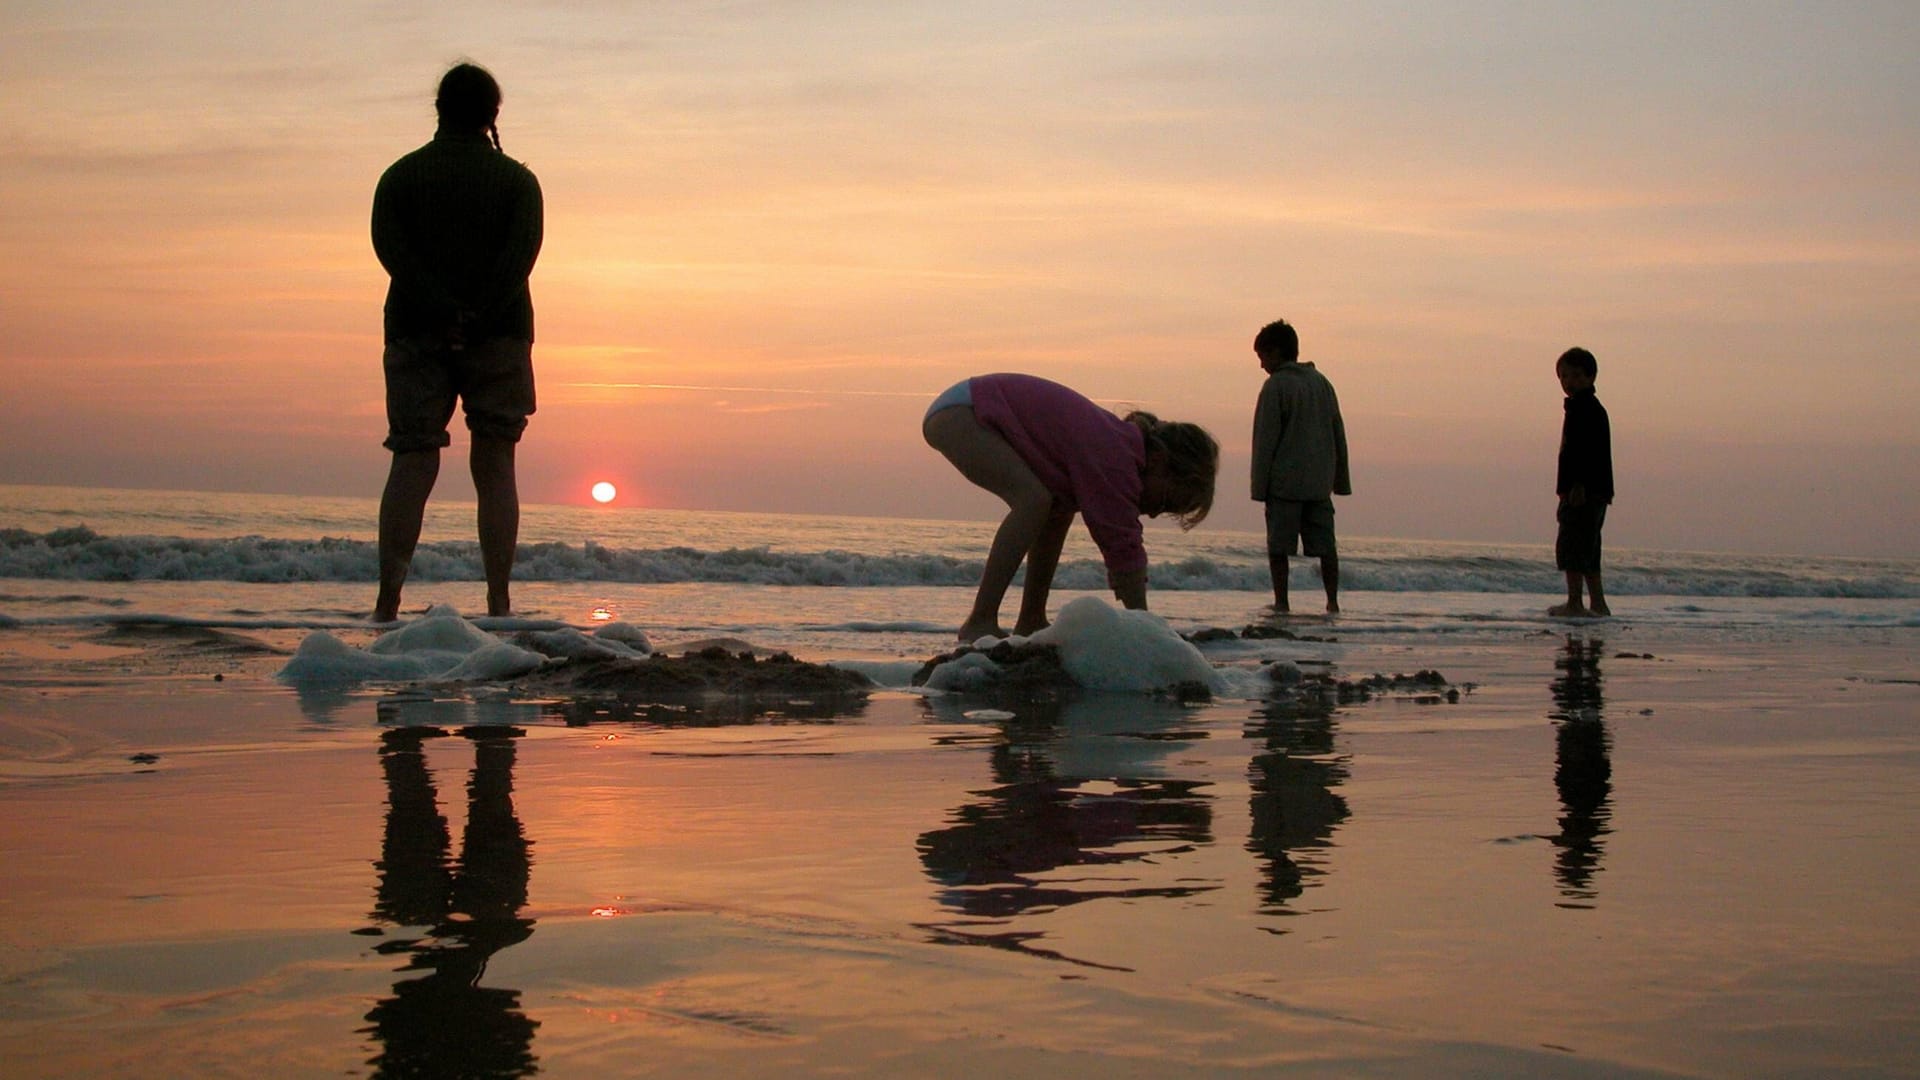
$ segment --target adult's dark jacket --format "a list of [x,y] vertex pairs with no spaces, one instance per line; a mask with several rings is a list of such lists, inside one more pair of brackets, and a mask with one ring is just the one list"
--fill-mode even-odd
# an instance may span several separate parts
[[371,222],[374,250],[391,279],[385,306],[385,338],[390,342],[421,336],[443,336],[459,321],[466,336],[476,340],[499,337],[533,341],[533,311],[528,282],[543,240],[543,205],[540,187],[531,171],[495,148],[485,134],[441,131],[427,144],[399,159],[382,174],[375,191]]

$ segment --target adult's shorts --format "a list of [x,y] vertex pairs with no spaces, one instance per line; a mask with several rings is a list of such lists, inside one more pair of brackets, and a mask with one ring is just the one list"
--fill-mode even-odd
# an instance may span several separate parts
[[1290,556],[1298,552],[1313,558],[1337,555],[1334,524],[1335,510],[1331,499],[1301,501],[1269,498],[1264,502],[1269,556]]
[[1557,513],[1559,526],[1555,546],[1556,564],[1561,571],[1595,575],[1601,571],[1602,532],[1608,504],[1588,502],[1578,506],[1562,504]]
[[389,431],[384,446],[396,453],[444,448],[451,442],[448,429],[457,401],[464,410],[467,429],[476,437],[518,442],[536,405],[530,341],[509,338],[489,338],[455,350],[436,340],[409,339],[387,344],[383,358]]

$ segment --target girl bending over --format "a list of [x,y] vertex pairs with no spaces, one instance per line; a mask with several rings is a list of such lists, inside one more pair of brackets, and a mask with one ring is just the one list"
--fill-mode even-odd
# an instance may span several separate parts
[[1200,523],[1211,509],[1219,458],[1218,443],[1199,425],[1163,421],[1139,410],[1120,418],[1068,387],[1028,374],[973,376],[935,399],[923,422],[923,437],[971,482],[1003,499],[1010,509],[995,535],[971,613],[957,635],[967,643],[984,636],[1007,636],[998,623],[1001,601],[1023,559],[1027,572],[1015,634],[1029,635],[1047,626],[1047,599],[1065,538],[1076,512],[1083,518],[1106,563],[1109,585],[1124,607],[1145,609],[1148,564],[1139,517],[1172,514],[1186,530]]

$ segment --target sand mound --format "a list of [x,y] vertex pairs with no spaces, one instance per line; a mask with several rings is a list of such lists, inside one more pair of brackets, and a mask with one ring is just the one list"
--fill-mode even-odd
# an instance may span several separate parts
[[783,652],[757,659],[752,651],[732,652],[717,646],[672,657],[657,654],[639,658],[617,657],[587,657],[545,666],[514,681],[513,687],[524,692],[669,700],[712,695],[785,698],[796,695],[845,699],[864,697],[873,684],[856,672],[800,661]]

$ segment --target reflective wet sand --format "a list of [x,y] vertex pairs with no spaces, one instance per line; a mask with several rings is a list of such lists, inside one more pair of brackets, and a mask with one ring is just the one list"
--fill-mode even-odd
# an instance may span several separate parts
[[1005,704],[888,693],[826,716],[799,700],[760,716],[360,689],[304,698],[270,682],[271,656],[230,656],[220,681],[171,654],[144,666],[117,652],[9,653],[0,672],[0,1046],[7,1076],[694,1075],[1162,1076],[1167,1075],[1904,1076],[1920,1067],[1920,936],[1912,917],[1920,885],[1920,686],[1900,649],[1866,644],[1843,656],[1780,645],[1637,641],[1631,627],[1573,627],[1509,644],[1345,651],[1344,674],[1435,668],[1464,693],[1182,704],[1131,695],[1071,695]]

